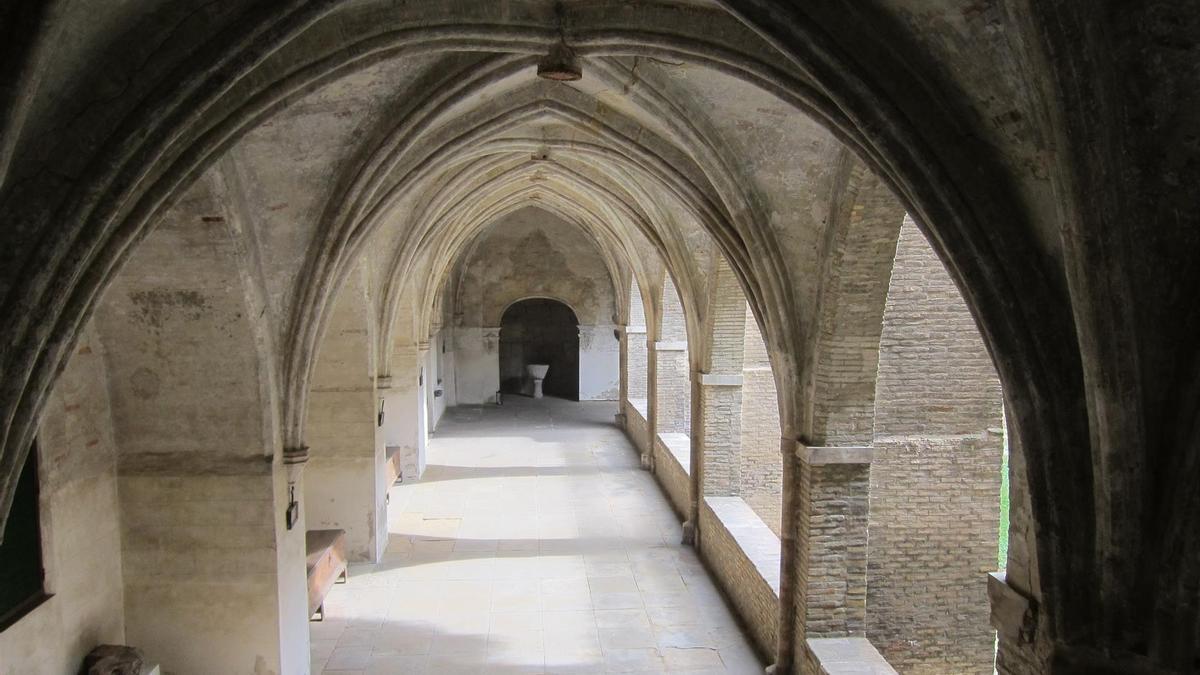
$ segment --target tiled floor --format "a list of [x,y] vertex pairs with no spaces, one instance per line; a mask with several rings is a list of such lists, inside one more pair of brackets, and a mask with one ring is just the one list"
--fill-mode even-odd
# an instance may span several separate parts
[[392,488],[389,518],[390,542],[382,564],[352,566],[349,584],[336,586],[326,600],[326,621],[312,624],[313,673],[739,673],[762,673],[762,668],[692,550],[679,546],[680,525],[649,474],[639,469],[636,452],[612,422],[615,404],[511,398],[501,407],[449,409],[429,449],[429,466],[421,481]]

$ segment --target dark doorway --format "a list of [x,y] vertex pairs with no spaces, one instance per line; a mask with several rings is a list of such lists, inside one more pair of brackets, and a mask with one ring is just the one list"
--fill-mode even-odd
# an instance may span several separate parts
[[501,391],[505,393],[531,395],[532,385],[526,373],[525,365],[539,363],[549,364],[550,368],[543,383],[543,391],[547,395],[578,401],[579,391],[579,335],[577,317],[568,306],[558,301],[538,298],[516,302],[505,311],[501,321],[499,363]]

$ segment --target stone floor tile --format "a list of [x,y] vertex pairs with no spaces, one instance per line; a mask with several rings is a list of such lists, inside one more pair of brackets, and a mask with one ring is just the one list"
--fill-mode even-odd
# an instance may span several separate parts
[[650,475],[640,469],[636,452],[612,424],[609,404],[578,404],[546,399],[497,408],[459,408],[450,410],[429,446],[429,465],[424,478],[391,488],[388,548],[379,565],[353,564],[348,584],[335,586],[326,600],[326,621],[311,623],[313,672],[410,673],[624,673],[703,672],[758,673],[763,670],[693,551],[679,545],[679,523]]

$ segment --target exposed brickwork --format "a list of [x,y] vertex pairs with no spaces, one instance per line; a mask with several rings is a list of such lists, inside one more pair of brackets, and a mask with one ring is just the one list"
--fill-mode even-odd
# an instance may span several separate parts
[[748,308],[742,291],[733,272],[723,258],[719,258],[716,273],[716,289],[709,303],[709,313],[711,325],[709,355],[706,372],[715,373],[739,373],[743,367],[745,332],[745,318]]
[[681,521],[687,519],[691,482],[689,469],[690,463],[690,441],[686,435],[677,433],[658,434],[655,445],[656,478],[662,486]]
[[905,212],[888,188],[860,165],[852,172],[845,190],[846,211],[838,215],[837,231],[823,287],[822,311],[815,378],[812,443],[831,446],[870,445],[872,438],[874,403],[881,323],[898,232]]
[[640,453],[646,453],[647,426],[646,419],[646,399],[636,399],[624,401],[624,410],[626,417],[626,433]]
[[[656,414],[657,432],[662,433],[690,433],[691,403],[690,363],[687,349],[672,348],[657,350],[656,374],[657,382]],[[686,345],[687,335],[682,305],[672,282],[668,275],[663,291],[662,300],[663,310],[659,341],[671,345]]]
[[657,432],[662,433],[690,433],[691,395],[690,371],[687,352],[682,350],[661,350],[657,351],[656,367],[657,373]]
[[778,398],[765,344],[753,315],[747,307],[744,313],[744,360],[740,426],[741,446],[741,485],[740,494],[778,537],[780,533],[782,502],[781,458],[779,453],[780,429]]
[[810,465],[808,480],[812,502],[809,514],[809,547],[807,625],[806,629],[808,638],[864,636],[867,593],[868,519],[869,464]]
[[[753,528],[753,523],[745,524],[745,513],[753,518],[754,514],[739,498],[713,498],[702,505],[700,513],[701,534],[700,539],[701,552],[709,568],[737,611],[761,655],[769,662],[775,648],[779,617],[778,580],[779,540],[759,521],[759,533],[737,531]],[[773,554],[769,551],[746,551],[748,540],[762,539],[765,548],[773,545]]]
[[704,427],[704,494],[717,496],[738,495],[742,489],[741,430],[740,426],[742,409],[741,385],[701,385]]
[[993,632],[989,625],[984,573],[996,566],[1002,436],[988,431],[1001,426],[1001,396],[999,384],[976,327],[956,287],[919,231],[907,219],[899,240],[883,326],[875,424],[876,455],[871,474],[870,553],[868,573],[868,636],[900,672],[945,673],[992,673]]
[[641,291],[634,279],[630,295],[630,312],[628,326],[626,330],[628,356],[627,377],[628,397],[632,399],[645,399],[647,390],[648,364],[646,342],[646,322]]

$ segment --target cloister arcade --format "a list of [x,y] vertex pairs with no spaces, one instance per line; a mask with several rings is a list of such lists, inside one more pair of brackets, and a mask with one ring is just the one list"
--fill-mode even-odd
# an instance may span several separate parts
[[[447,672],[1100,673],[1193,672],[1200,663],[1200,515],[1195,326],[1200,234],[1189,190],[1200,178],[1195,110],[1198,23],[1188,3],[895,2],[790,4],[757,0],[638,2],[149,2],[22,2],[0,9],[0,485],[0,673],[73,673],[97,644],[132,644],[165,673]],[[532,400],[520,373],[531,357],[553,362],[552,397]],[[349,561],[347,587],[314,591],[314,569],[336,553]],[[461,632],[433,634],[421,611],[466,620],[455,602],[481,611]],[[565,648],[565,613],[583,623]]]

